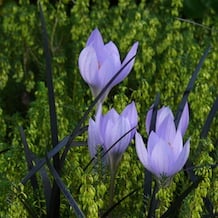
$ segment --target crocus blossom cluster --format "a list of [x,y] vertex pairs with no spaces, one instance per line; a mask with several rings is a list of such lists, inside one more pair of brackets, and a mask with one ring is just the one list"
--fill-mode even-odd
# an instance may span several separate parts
[[157,113],[155,131],[150,131],[150,127],[152,116],[152,108],[148,113],[146,119],[146,130],[149,135],[146,149],[142,137],[139,133],[136,133],[136,150],[139,158],[143,165],[158,178],[167,178],[171,177],[179,171],[181,170],[187,160],[189,155],[190,145],[190,140],[188,140],[183,147],[183,136],[187,128],[189,120],[189,114],[188,105],[186,104],[183,111],[178,127],[176,128],[174,121],[174,117],[172,112],[169,107],[162,107]]
[[112,171],[116,170],[122,156],[122,155],[127,148],[135,133],[138,120],[137,115],[136,107],[134,102],[133,102],[127,106],[119,116],[115,109],[111,109],[106,115],[102,115],[102,108],[101,104],[98,108],[95,120],[91,119],[89,120],[88,135],[88,145],[91,156],[94,157],[96,154],[98,146],[103,146],[103,152],[107,152],[106,157]]
[[[101,34],[97,28],[91,33],[88,39],[86,46],[81,52],[79,58],[79,66],[80,72],[84,80],[87,82],[91,89],[93,96],[96,97],[117,72],[133,57],[135,57],[138,46],[138,41],[133,45],[131,49],[122,63],[121,64],[120,56],[119,52],[115,44],[111,40],[108,44],[104,44]],[[122,81],[130,72],[132,68],[134,63],[134,59],[127,64],[127,65],[110,85],[108,89],[105,91],[100,100],[100,102],[104,102],[103,101],[113,87]]]
[[[145,146],[141,135],[135,131],[138,121],[136,108],[134,102],[128,105],[120,115],[112,108],[107,114],[102,115],[102,104],[112,87],[119,83],[128,75],[132,68],[134,63],[134,57],[137,51],[138,46],[137,42],[133,45],[123,62],[121,63],[119,52],[115,44],[111,42],[104,44],[101,34],[97,28],[90,34],[85,47],[81,52],[79,58],[79,68],[83,79],[87,82],[91,89],[93,96],[96,97],[123,66],[126,65],[120,73],[109,86],[99,100],[95,120],[89,119],[88,136],[88,145],[91,157],[95,157],[97,152],[98,146],[101,146],[106,159],[112,171],[116,171],[123,153],[127,148],[134,135],[136,140],[136,150],[139,158],[143,165],[159,179],[166,178],[170,178],[175,174],[181,170],[188,158],[190,147],[190,142],[189,138],[183,147],[183,137],[186,131],[189,121],[189,111],[187,103],[182,113],[178,126],[175,125],[173,114],[169,107],[163,107],[157,111],[155,129],[150,129],[153,111],[153,109],[149,110],[146,119],[146,129],[148,136],[147,149]],[[127,65],[126,64],[132,57],[133,58]]]

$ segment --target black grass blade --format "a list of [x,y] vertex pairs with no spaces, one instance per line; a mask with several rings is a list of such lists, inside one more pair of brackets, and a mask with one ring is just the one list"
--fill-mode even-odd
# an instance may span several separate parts
[[[175,124],[176,128],[178,127],[180,119],[186,103],[188,99],[188,97],[191,91],[193,90],[194,84],[196,80],[202,66],[211,49],[211,46],[208,46],[208,47],[203,54],[193,74],[192,75],[191,79],[190,79],[186,89],[183,94],[183,96],[178,108],[177,112],[176,113],[175,120]],[[189,170],[187,170],[187,172],[191,181],[195,183],[197,180],[198,182],[198,178],[195,174],[192,168],[193,166],[193,164],[188,160],[185,166],[185,168],[189,168]]]
[[[19,128],[19,129],[21,137],[21,138],[24,148],[25,155],[27,163],[28,170],[31,170],[32,169],[34,165],[33,164],[33,159],[34,159],[32,154],[30,150],[29,149],[28,142],[27,144],[26,137],[24,131],[22,127]],[[36,176],[35,174],[30,180],[33,190],[37,190],[39,188]]]
[[[27,163],[28,169],[29,170],[31,170],[34,166],[33,162],[36,162],[37,164],[37,161],[34,154],[29,150],[29,148],[24,131],[22,127],[19,128],[20,131],[22,142],[24,146],[24,150]],[[51,188],[48,176],[44,168],[41,168],[39,171],[43,184],[43,188],[46,201],[46,208],[48,208],[50,199],[49,200],[51,193]],[[41,195],[37,191],[39,188],[37,180],[36,175],[33,175],[30,179],[31,184],[34,192],[35,199],[37,199],[37,195]]]
[[[29,179],[37,172],[41,169],[46,162],[46,159],[44,158],[40,158],[42,159],[38,160],[36,166],[33,167],[26,176],[22,179],[21,183],[24,184],[26,184]],[[63,140],[59,142],[57,146],[55,147],[50,151],[49,151],[47,155],[49,159],[50,159],[66,145],[69,140],[70,136],[66,136]],[[84,143],[77,142],[71,141],[70,147],[71,146],[79,146]],[[87,130],[87,127],[83,127],[79,132],[79,134],[80,134]]]
[[149,134],[151,131],[155,131],[156,127],[156,120],[157,116],[158,106],[160,102],[160,94],[158,93],[155,99],[155,100],[154,104],[152,108],[152,112],[151,123],[150,122]]
[[185,91],[184,92],[183,97],[179,105],[175,118],[175,124],[177,128],[179,123],[179,122],[184,108],[186,103],[188,99],[188,97],[191,91],[193,90],[194,84],[196,80],[202,66],[211,49],[211,46],[209,46],[205,51],[200,60],[189,82]]
[[[41,158],[36,165],[36,166],[33,167],[27,175],[23,178],[21,182],[22,184],[26,184],[29,179],[37,172],[41,169],[46,162],[46,159],[45,158]],[[47,155],[49,159],[50,159],[66,145],[69,140],[70,136],[66,136],[61,142],[59,142],[57,146],[50,151],[49,151]]]
[[46,157],[47,164],[56,182],[56,183],[68,201],[71,207],[73,208],[76,215],[76,217],[81,218],[85,218],[85,216],[84,214],[80,209],[78,205],[68,190],[65,185],[62,181],[58,173],[50,162],[48,157]]
[[39,3],[40,9],[40,19],[42,27],[42,31],[43,45],[45,58],[46,64],[46,81],[48,89],[49,108],[50,116],[50,121],[51,131],[52,141],[53,147],[57,145],[58,143],[58,136],[57,119],[55,105],[54,89],[53,85],[52,72],[52,68],[51,53],[49,48],[49,44],[48,35],[46,29],[45,19],[43,13],[42,9],[40,4]]
[[208,134],[210,127],[211,123],[212,123],[214,116],[215,118],[216,113],[218,110],[218,97],[217,97],[209,113],[205,123],[202,129],[200,136],[202,138],[206,138]]
[[[200,137],[202,138],[206,138],[210,129],[210,127],[214,117],[216,116],[216,112],[218,111],[218,97],[217,97],[213,104],[213,105],[208,115],[204,125],[201,132]],[[213,214],[213,205],[211,201],[210,201],[208,197],[206,197],[202,200],[204,200],[204,204],[209,214],[209,217],[216,217]],[[214,164],[212,167],[212,168],[217,166],[217,164]]]
[[[55,101],[53,83],[52,74],[51,53],[50,54],[48,35],[46,29],[45,19],[43,13],[41,6],[41,4],[39,4],[40,12],[40,19],[42,27],[42,34],[44,51],[46,64],[46,78],[48,90],[49,107],[50,119],[51,135],[53,148],[54,147],[58,144],[58,135],[57,118],[55,106]],[[50,204],[48,212],[48,217],[52,218],[56,217],[60,217],[60,191],[55,182],[52,189]],[[59,172],[60,171],[59,162],[59,153],[57,152],[53,158],[54,160],[54,165],[55,169]]]
[[[41,178],[43,186],[43,190],[46,202],[46,205],[47,213],[49,208],[50,202],[51,190],[51,186],[49,178],[47,173],[44,167],[42,167],[39,171]],[[37,161],[36,162],[37,164]]]

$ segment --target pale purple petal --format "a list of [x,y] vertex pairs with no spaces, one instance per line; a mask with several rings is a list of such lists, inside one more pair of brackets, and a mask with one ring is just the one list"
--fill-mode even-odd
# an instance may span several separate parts
[[166,106],[162,107],[159,111],[158,109],[157,115],[156,128],[156,130],[158,130],[163,121],[167,118],[165,117],[169,117],[167,116],[171,117],[172,120],[174,120],[174,117],[172,112],[169,107],[164,107]]
[[163,175],[168,176],[169,174],[170,168],[172,165],[172,152],[167,143],[160,139],[160,141],[154,147],[148,163],[150,167],[150,169],[155,175],[159,177]]
[[96,154],[97,150],[97,146],[101,145],[101,141],[99,136],[99,132],[95,122],[91,119],[89,120],[88,135],[88,146],[91,157],[94,157]]
[[[98,85],[102,90],[105,86],[111,79],[115,73],[116,71],[116,66],[115,68],[114,63],[112,59],[111,58],[107,58],[102,64],[99,69],[98,76]],[[111,86],[108,88],[110,89],[113,87]]]
[[174,159],[176,160],[181,152],[183,148],[183,141],[182,136],[180,131],[178,130],[176,133],[175,137],[173,141],[169,143],[169,147],[170,146],[172,150],[174,155]]
[[80,54],[79,59],[79,67],[81,75],[86,82],[90,85],[93,86],[97,86],[98,84],[97,76],[98,72],[98,62],[97,57],[93,48],[91,47],[85,47]]
[[173,166],[173,168],[171,172],[171,176],[172,175],[178,172],[182,169],[186,162],[188,158],[190,150],[190,140],[188,140],[185,144],[182,151],[175,162]]
[[153,131],[152,130],[148,138],[147,149],[149,157],[150,156],[154,148],[159,141],[160,141],[160,137]]
[[121,154],[125,151],[128,146],[130,142],[130,134],[128,134],[120,140],[119,139],[130,129],[130,125],[127,119],[122,117],[119,117],[119,118],[115,123],[110,120],[108,121],[106,129],[107,134],[105,134],[105,145],[106,149],[109,149],[115,142],[119,140],[109,153],[113,154],[114,153]]
[[[156,128],[156,132],[159,136],[160,137],[165,140],[167,141],[165,142],[171,142],[171,144],[175,136],[176,132],[175,124],[173,119],[171,115],[169,113],[166,118],[163,120],[158,128],[157,130]],[[159,120],[159,117],[158,118]]]
[[94,47],[96,50],[96,48],[104,46],[104,44],[102,36],[99,30],[96,28],[97,29],[93,30],[89,37],[87,41],[86,46],[90,46],[90,45]]
[[[124,152],[127,148],[130,143],[130,141],[132,138],[130,133],[126,134],[131,128],[130,124],[128,119],[123,117],[120,117],[119,122],[118,121],[115,125],[115,129],[116,129],[118,134],[116,135],[118,136],[116,140],[118,140],[120,141],[117,143],[117,144],[114,148],[114,152],[121,154],[125,153]],[[124,137],[120,140],[119,139],[122,137]]]
[[107,58],[108,56],[111,60],[112,58],[112,61],[115,67],[116,71],[116,72],[120,69],[121,65],[120,56],[118,49],[114,43],[112,42],[108,42],[110,43],[105,44],[105,50],[107,53]]
[[[160,126],[167,116],[168,116],[172,117],[172,121],[174,118],[172,112],[169,107],[163,107],[157,111],[157,114],[155,127],[155,131],[159,129]],[[148,135],[150,132],[150,128],[151,122],[153,111],[153,105],[152,105],[148,112],[146,116],[146,131]]]
[[108,120],[110,120],[114,122],[114,123],[118,120],[120,116],[114,108],[113,108],[104,116],[106,121],[105,120],[106,124]]
[[[117,77],[114,81],[113,84],[113,86],[117,85],[119,83],[126,78],[126,77],[130,72],[133,66],[134,62],[135,59],[134,59],[128,63],[128,64]],[[121,66],[121,67],[125,65],[134,55],[135,57],[138,47],[138,42],[136,42],[132,47],[124,60]]]
[[[130,129],[132,129],[132,128],[137,126],[138,121],[138,117],[136,107],[134,102],[133,102],[127,106],[121,114],[121,116],[127,118],[129,120],[130,124]],[[131,132],[131,137],[132,139],[136,131],[136,129],[133,129]]]
[[148,153],[144,144],[143,140],[141,136],[138,132],[136,132],[135,137],[135,139],[136,151],[139,159],[146,169],[147,167],[148,169]]
[[189,111],[188,104],[186,103],[183,111],[179,122],[178,127],[177,129],[181,131],[182,135],[183,137],[185,133],[188,126],[189,120]]

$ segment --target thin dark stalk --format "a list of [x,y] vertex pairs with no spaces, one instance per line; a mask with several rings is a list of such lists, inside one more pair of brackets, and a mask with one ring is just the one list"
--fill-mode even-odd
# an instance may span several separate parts
[[208,134],[210,127],[210,126],[212,122],[214,117],[215,117],[216,113],[218,110],[218,97],[217,97],[208,115],[204,125],[201,132],[200,137],[202,138],[206,138]]
[[200,60],[189,82],[185,91],[184,92],[183,97],[179,105],[175,118],[175,125],[177,129],[183,110],[185,105],[187,101],[189,95],[192,90],[193,90],[194,84],[196,80],[201,68],[202,68],[203,64],[211,49],[211,46],[209,46],[205,51]]
[[[213,104],[213,105],[208,115],[204,125],[201,132],[200,137],[201,139],[202,137],[202,139],[207,137],[208,135],[208,133],[210,129],[210,127],[214,118],[215,117],[218,110],[218,97],[217,97]],[[207,197],[203,197],[205,206],[208,211],[210,215],[210,217],[213,217],[213,209],[212,210],[211,207],[213,208],[213,205],[209,198]],[[218,166],[218,164],[214,164],[210,165],[211,168],[213,169]],[[199,165],[198,168],[200,167]],[[208,166],[207,164],[206,166]]]
[[79,207],[77,203],[72,196],[61,179],[60,175],[58,173],[51,163],[50,162],[48,158],[46,158],[47,164],[54,178],[57,185],[64,195],[68,201],[71,207],[73,208],[76,215],[76,217],[81,218],[85,218],[85,216],[84,214]]
[[[43,40],[45,57],[46,63],[46,78],[48,90],[49,107],[50,119],[51,134],[53,149],[58,143],[58,135],[57,118],[55,106],[54,88],[53,86],[51,56],[49,45],[48,34],[47,34],[45,21],[42,9],[40,4],[39,3],[40,11],[40,18],[42,26],[42,36]],[[53,218],[59,218],[60,216],[60,191],[56,183],[54,182],[51,195],[50,204],[48,210],[48,217]],[[56,169],[59,173],[60,169],[60,166],[59,153],[56,153],[54,157],[53,156],[55,170]]]
[[[21,138],[24,148],[25,155],[27,163],[28,170],[31,170],[33,167],[33,158],[31,153],[29,149],[28,142],[27,144],[26,137],[24,131],[22,127],[19,128],[19,129],[21,137]],[[38,190],[39,186],[38,185],[37,179],[35,174],[30,180],[33,190],[34,193],[34,197],[38,196],[37,195],[36,190]]]

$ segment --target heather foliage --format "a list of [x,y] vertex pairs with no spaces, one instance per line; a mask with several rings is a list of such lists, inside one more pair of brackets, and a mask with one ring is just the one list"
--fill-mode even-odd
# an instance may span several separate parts
[[[76,209],[69,208],[69,202],[73,205],[74,200],[86,217],[104,217],[110,212],[119,217],[136,217],[151,216],[153,212],[158,217],[187,217],[208,217],[218,212],[218,174],[217,161],[218,157],[217,138],[218,121],[216,112],[218,108],[217,98],[218,92],[218,49],[217,45],[218,25],[215,6],[207,5],[207,13],[198,15],[196,22],[188,22],[182,18],[192,19],[192,13],[186,1],[130,1],[120,0],[116,2],[95,0],[57,1],[40,0],[48,34],[51,59],[59,141],[69,139],[65,137],[70,135],[93,100],[91,91],[80,75],[78,61],[80,53],[85,46],[90,33],[97,27],[101,32],[105,42],[113,41],[119,49],[122,61],[135,41],[140,43],[133,68],[126,79],[111,90],[103,105],[102,110],[105,114],[113,108],[120,114],[129,103],[135,102],[139,118],[137,130],[143,136],[146,143],[145,117],[151,105],[158,106],[169,105],[175,115],[184,92],[199,61],[208,46],[212,47],[202,66],[188,98],[189,108],[189,126],[184,137],[184,143],[191,136],[188,165],[176,175],[167,187],[159,188],[154,180],[150,183],[146,183],[146,178],[153,178],[148,172],[144,172],[144,168],[138,159],[134,141],[132,141],[122,156],[113,185],[113,202],[110,202],[109,190],[111,185],[110,173],[102,162],[102,149],[96,150],[97,154],[95,160],[91,164],[88,143],[87,126],[90,118],[95,116],[95,109],[90,113],[74,139],[65,159],[61,177],[73,199],[61,194],[60,217],[74,217]],[[43,48],[39,1],[19,0],[1,1],[0,38],[0,70],[0,198],[0,217],[46,217],[49,200],[46,197],[52,186],[53,177],[58,178],[53,168],[53,161],[48,157],[52,148],[48,93],[46,78],[46,61]],[[48,154],[45,166],[31,180],[24,184],[20,183],[27,173],[37,163]],[[158,92],[161,100],[154,103],[154,99]],[[111,210],[107,211],[114,202],[118,204]],[[152,185],[151,194],[147,184]],[[148,209],[157,206],[157,210]],[[192,0],[191,8],[195,5]],[[59,153],[63,154],[64,148]],[[32,160],[27,164],[27,159]]]

